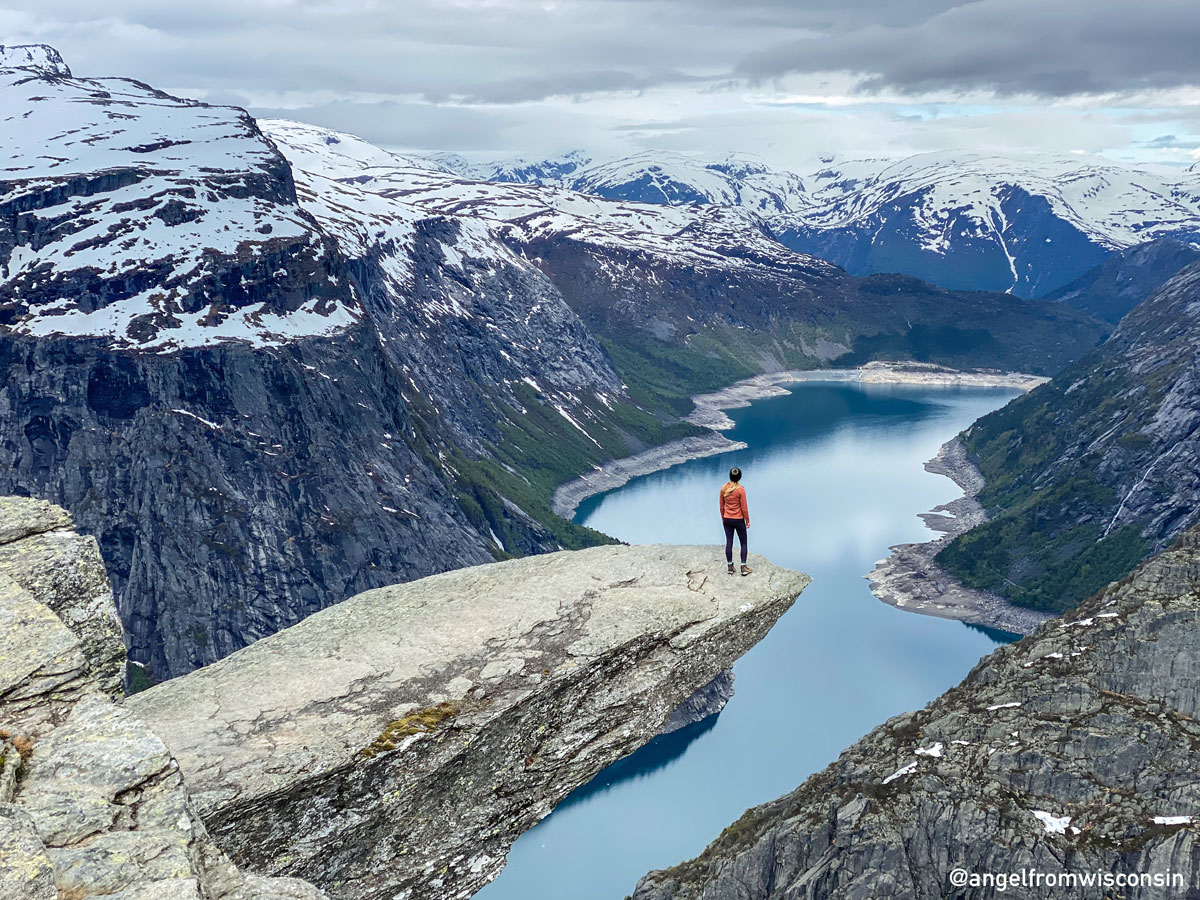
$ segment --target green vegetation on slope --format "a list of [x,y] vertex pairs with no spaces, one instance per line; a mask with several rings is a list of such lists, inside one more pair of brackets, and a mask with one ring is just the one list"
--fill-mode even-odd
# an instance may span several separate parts
[[939,563],[969,586],[996,591],[1018,605],[1056,612],[1068,610],[1108,583],[1125,575],[1152,552],[1152,543],[1141,536],[1144,521],[1128,522],[1104,535],[1120,503],[1117,486],[1125,473],[1145,470],[1155,451],[1143,430],[1155,414],[1160,399],[1176,374],[1170,365],[1138,378],[1100,352],[1065,370],[1052,381],[976,422],[963,436],[966,448],[987,481],[978,498],[994,518],[950,542],[937,557]]

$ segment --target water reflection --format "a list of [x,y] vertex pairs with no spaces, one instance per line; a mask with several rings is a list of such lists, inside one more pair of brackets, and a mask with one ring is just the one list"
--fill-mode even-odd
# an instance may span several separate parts
[[556,814],[574,804],[583,802],[597,793],[603,792],[622,784],[651,776],[658,771],[670,766],[683,756],[689,745],[716,726],[721,713],[717,713],[665,735],[660,735],[630,755],[610,765],[590,782],[573,791],[556,809]]

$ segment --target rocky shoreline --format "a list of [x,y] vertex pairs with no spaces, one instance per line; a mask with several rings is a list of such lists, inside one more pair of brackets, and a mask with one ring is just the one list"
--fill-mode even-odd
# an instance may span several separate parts
[[946,544],[960,534],[986,521],[986,513],[975,497],[984,484],[983,476],[969,460],[961,440],[956,437],[942,446],[936,456],[924,466],[927,471],[948,477],[964,490],[964,496],[936,507],[920,516],[932,530],[942,532],[942,536],[933,541],[896,545],[888,558],[881,560],[867,576],[872,593],[882,601],[906,611],[953,619],[1025,635],[1033,633],[1051,614],[1016,606],[995,593],[970,589],[937,565],[935,557]]
[[1010,387],[1028,391],[1049,379],[1031,375],[993,371],[966,372],[924,363],[872,362],[853,369],[793,370],[761,374],[735,383],[718,391],[692,396],[695,408],[685,419],[688,423],[708,429],[712,432],[678,440],[596,467],[593,473],[581,476],[559,486],[552,497],[552,510],[564,519],[573,517],[580,503],[591,496],[621,487],[633,478],[663,470],[684,462],[746,448],[745,442],[730,440],[718,432],[733,428],[734,423],[724,410],[746,407],[755,400],[790,394],[784,385],[808,382],[852,382],[874,384],[902,384],[989,387]]
[[745,442],[733,441],[716,431],[706,434],[697,435],[670,442],[640,453],[614,460],[596,468],[593,473],[579,477],[558,487],[552,498],[552,510],[559,516],[569,519],[573,517],[580,503],[591,496],[621,487],[633,478],[669,468],[679,463],[746,448]]
[[764,374],[745,379],[719,391],[693,397],[696,408],[685,420],[693,424],[716,430],[727,430],[734,424],[723,410],[745,407],[756,400],[790,393],[783,385],[810,382],[839,382],[873,384],[900,384],[978,387],[1008,387],[1027,391],[1047,381],[1046,377],[996,371],[962,371],[931,364],[876,361],[851,369],[791,370]]

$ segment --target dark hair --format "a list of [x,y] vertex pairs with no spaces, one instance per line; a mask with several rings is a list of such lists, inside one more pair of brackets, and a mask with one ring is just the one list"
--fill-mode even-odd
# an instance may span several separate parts
[[729,473],[729,477],[731,481],[735,482],[739,482],[742,475],[741,470],[737,467],[732,467]]

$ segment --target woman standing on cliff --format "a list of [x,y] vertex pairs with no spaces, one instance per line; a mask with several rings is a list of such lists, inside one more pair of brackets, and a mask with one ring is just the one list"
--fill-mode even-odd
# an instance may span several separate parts
[[752,571],[747,564],[748,542],[747,530],[750,524],[745,488],[740,485],[742,473],[738,467],[732,467],[729,473],[729,480],[720,490],[719,505],[726,538],[725,552],[729,574],[735,574],[733,559],[733,539],[735,532],[739,539],[742,576],[750,575]]

